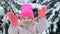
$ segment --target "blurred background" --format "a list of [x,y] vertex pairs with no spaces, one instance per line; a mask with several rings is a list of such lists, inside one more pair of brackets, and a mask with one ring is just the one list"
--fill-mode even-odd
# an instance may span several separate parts
[[[20,11],[21,13],[20,8],[23,4],[30,3],[33,7],[33,11],[36,18],[38,16],[37,11],[37,10],[40,6],[40,9],[42,5],[46,5],[47,7],[46,17],[48,21],[48,24],[49,28],[45,31],[40,34],[60,34],[60,0],[0,0],[0,34],[8,34],[7,31],[8,33],[8,28],[10,23],[8,19],[6,13],[7,15],[7,12],[11,11],[15,13],[13,14],[17,14],[20,15]],[[19,15],[18,17],[20,18]]]

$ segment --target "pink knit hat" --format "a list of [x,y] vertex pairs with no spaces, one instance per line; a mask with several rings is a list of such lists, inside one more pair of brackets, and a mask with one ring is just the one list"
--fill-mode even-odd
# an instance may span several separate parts
[[28,4],[24,4],[24,6],[23,4],[21,8],[20,19],[21,19],[25,17],[26,16],[27,16],[33,19],[34,17],[34,15],[32,9],[32,5]]

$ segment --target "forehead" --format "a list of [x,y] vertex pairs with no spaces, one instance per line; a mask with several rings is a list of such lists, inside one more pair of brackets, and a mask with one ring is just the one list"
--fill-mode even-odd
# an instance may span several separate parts
[[23,18],[31,18],[27,16],[26,16]]

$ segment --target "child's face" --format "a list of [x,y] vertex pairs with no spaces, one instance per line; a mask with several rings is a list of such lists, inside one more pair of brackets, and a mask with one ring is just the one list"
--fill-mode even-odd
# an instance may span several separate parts
[[26,24],[31,24],[32,22],[32,18],[25,16],[27,17],[22,18],[23,23]]

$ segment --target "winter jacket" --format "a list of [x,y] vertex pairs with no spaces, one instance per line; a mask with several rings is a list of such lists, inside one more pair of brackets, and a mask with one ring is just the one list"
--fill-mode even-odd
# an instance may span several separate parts
[[27,28],[24,27],[20,25],[14,26],[10,24],[8,31],[8,34],[36,34],[41,33],[47,29],[48,27],[46,18],[41,18],[43,19],[39,19],[39,22],[36,22],[32,24]]

